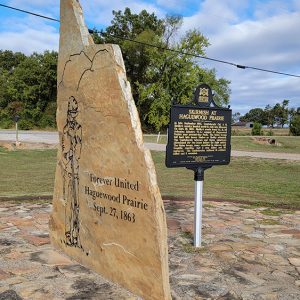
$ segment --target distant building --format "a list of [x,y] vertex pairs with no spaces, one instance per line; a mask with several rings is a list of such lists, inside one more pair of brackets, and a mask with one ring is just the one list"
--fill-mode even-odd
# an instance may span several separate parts
[[238,121],[240,122],[233,123],[232,126],[249,128],[253,128],[253,126],[254,122],[244,122]]

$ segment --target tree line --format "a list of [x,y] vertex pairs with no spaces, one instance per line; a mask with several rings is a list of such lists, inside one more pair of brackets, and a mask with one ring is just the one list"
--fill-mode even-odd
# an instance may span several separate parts
[[[122,51],[127,73],[128,80],[130,81],[134,100],[138,109],[142,125],[144,131],[159,131],[165,129],[169,122],[169,111],[172,103],[186,104],[191,101],[196,86],[202,83],[208,83],[214,91],[214,100],[220,105],[228,105],[230,93],[229,81],[223,78],[217,78],[215,69],[205,69],[199,65],[199,59],[184,53],[205,56],[205,50],[209,45],[208,39],[197,30],[191,30],[180,36],[179,31],[182,25],[182,17],[167,16],[160,19],[154,13],[150,14],[144,9],[138,14],[133,13],[127,8],[123,11],[113,11],[113,19],[110,26],[99,32],[92,33],[95,43],[112,43],[119,44]],[[19,123],[21,129],[30,129],[36,127],[55,127],[56,99],[56,81],[57,53],[53,51],[47,51],[42,54],[35,53],[28,56],[18,52],[14,53],[10,51],[0,51],[0,127],[5,128],[13,125],[13,116],[17,114],[21,117]],[[143,43],[156,44],[160,49],[147,46],[143,44],[134,43],[128,39]],[[168,48],[181,52],[177,53],[162,50]]]
[[10,51],[0,51],[0,127],[5,128],[10,128],[13,124],[13,118],[16,114],[20,116],[20,129],[30,129],[36,127],[56,127],[55,117],[56,111],[56,91],[57,57],[57,53],[47,51],[42,54],[35,53],[29,56],[26,56],[19,52],[14,53]]
[[296,135],[300,135],[300,107],[296,108],[288,108],[289,100],[284,100],[280,103],[276,103],[274,106],[268,105],[263,109],[261,108],[253,108],[243,116],[239,113],[233,114],[233,123],[238,121],[245,122],[251,122],[258,123],[261,125],[265,125],[271,128],[281,126],[283,129],[284,125],[288,125],[290,129],[291,134]]

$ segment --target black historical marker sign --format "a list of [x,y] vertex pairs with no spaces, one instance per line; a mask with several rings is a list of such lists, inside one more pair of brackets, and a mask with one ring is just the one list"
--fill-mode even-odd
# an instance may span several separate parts
[[16,123],[20,120],[20,116],[18,115],[14,115],[13,119],[15,123],[16,121]]
[[230,153],[231,147],[230,143],[231,131],[231,110],[228,108],[217,107],[212,98],[212,92],[208,85],[204,84],[197,87],[194,98],[194,104],[186,105],[173,105],[171,109],[170,121],[168,135],[166,162],[166,167],[185,167],[195,170],[200,167],[208,168],[214,165],[225,165],[230,163]]

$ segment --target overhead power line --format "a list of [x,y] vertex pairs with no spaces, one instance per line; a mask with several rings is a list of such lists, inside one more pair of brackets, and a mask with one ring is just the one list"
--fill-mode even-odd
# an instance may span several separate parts
[[[119,39],[125,40],[136,43],[142,45],[159,49],[159,50],[175,52],[175,53],[182,54],[199,58],[205,59],[230,65],[237,66],[236,64],[229,62],[217,59],[207,57],[190,53],[183,51],[172,49],[165,47],[163,47],[156,45],[144,42],[138,41],[131,39],[114,35],[110,35],[111,37]],[[100,31],[89,29],[89,33],[93,34],[94,33],[103,33]]]
[[56,19],[42,15],[28,11],[21,9],[9,6],[2,4],[0,4],[0,6],[14,10],[22,12],[28,14],[32,15],[46,19],[57,22],[61,22],[57,19]]
[[[300,75],[291,74],[282,72],[269,70],[250,66],[242,65],[227,61],[208,57],[195,54],[183,51],[172,49],[165,47],[163,47],[144,42],[138,41],[131,39],[114,35],[110,35],[111,37],[124,40],[130,41],[139,44],[147,46],[152,47],[165,51],[175,52],[176,53],[191,56],[208,60],[225,64],[231,65],[241,69],[251,69],[261,71],[278,74],[300,78]],[[93,30],[89,29],[90,34],[91,33],[101,33],[101,31]]]
[[[238,64],[231,62],[223,60],[195,54],[183,51],[172,49],[167,47],[163,47],[156,45],[127,38],[113,35],[109,35],[113,38],[119,39],[121,40],[125,40],[138,44],[150,47],[156,48],[163,51],[168,51],[173,52],[179,54],[186,55],[211,61],[212,61],[229,65],[234,66],[241,69],[251,69],[264,72],[294,77],[300,78],[300,75],[293,74],[276,71],[250,66]],[[14,7],[9,6],[2,4],[0,4],[1,7],[3,7],[14,10],[18,11],[35,16],[49,20],[57,22],[61,22],[57,19],[51,18],[46,16],[21,9]],[[90,34],[91,33],[101,33],[101,31],[89,29]]]

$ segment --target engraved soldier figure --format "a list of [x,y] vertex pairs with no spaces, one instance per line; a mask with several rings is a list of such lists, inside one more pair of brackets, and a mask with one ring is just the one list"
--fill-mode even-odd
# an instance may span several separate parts
[[70,246],[81,247],[79,239],[79,231],[80,227],[79,220],[79,162],[81,153],[82,141],[82,128],[76,119],[78,115],[78,104],[76,99],[73,96],[69,98],[68,102],[67,121],[63,129],[62,142],[63,181],[63,188],[64,200],[66,201],[65,212],[65,232],[66,244]]

